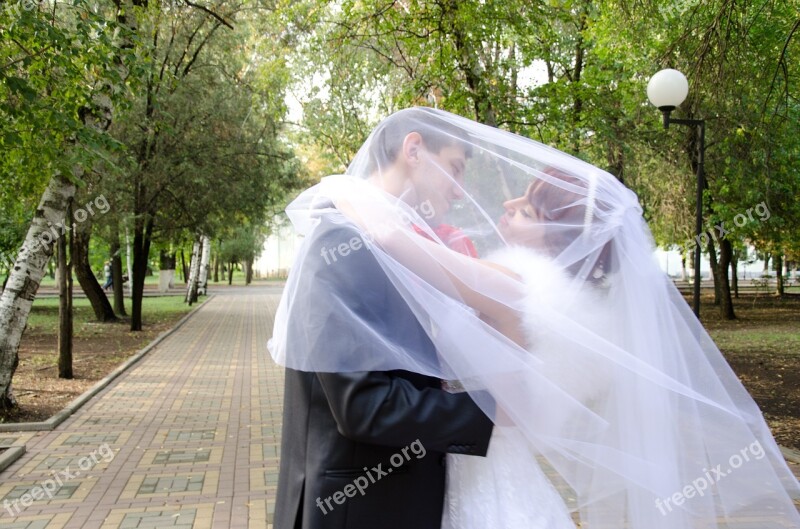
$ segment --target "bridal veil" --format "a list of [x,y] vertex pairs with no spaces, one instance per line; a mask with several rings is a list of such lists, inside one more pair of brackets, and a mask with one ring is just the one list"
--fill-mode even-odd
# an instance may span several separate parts
[[[286,211],[296,230],[310,240],[323,222],[351,226],[360,236],[314,256],[304,244],[296,259],[323,259],[340,273],[347,273],[346,261],[352,252],[371,252],[434,343],[439,357],[432,359],[405,345],[388,341],[373,318],[364,318],[344,300],[321,292],[314,316],[292,312],[293,299],[303,278],[297,265],[289,277],[276,317],[270,350],[276,363],[302,371],[337,372],[402,369],[459,382],[490,414],[499,405],[531,443],[531,453],[568,492],[564,499],[588,528],[677,529],[727,527],[800,527],[800,518],[791,498],[800,492],[758,408],[653,256],[654,244],[635,194],[610,174],[590,164],[526,138],[431,108],[410,108],[391,115],[372,132],[344,175],[328,176],[293,201]],[[544,300],[536,313],[540,325],[558,338],[559,351],[537,351],[537,343],[520,345],[498,330],[504,314],[512,319],[528,312],[523,283],[469,255],[483,258],[509,245],[529,245],[553,261],[566,279],[558,310],[550,310]],[[416,188],[391,186],[404,137],[418,133],[423,147],[414,153],[433,181],[447,180],[453,200],[437,200],[435,193],[421,196]],[[314,318],[332,318],[339,322],[345,354],[330,355]],[[568,308],[572,300],[586,300],[585,291],[598,301],[595,310],[604,311],[604,326],[598,330]],[[527,199],[526,229],[510,230],[504,216],[508,199]],[[306,329],[306,342],[286,347],[286,326],[290,318]]]

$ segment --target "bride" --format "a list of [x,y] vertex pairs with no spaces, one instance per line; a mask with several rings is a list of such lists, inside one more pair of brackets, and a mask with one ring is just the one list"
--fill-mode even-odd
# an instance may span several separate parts
[[430,172],[420,184],[461,199],[452,207],[447,199],[420,203],[399,192],[391,195],[369,182],[387,175],[388,126],[376,127],[345,174],[328,177],[286,210],[296,225],[307,232],[321,216],[355,225],[363,234],[366,245],[436,346],[437,364],[398,344],[382,344],[369,358],[297,357],[273,348],[273,358],[291,368],[314,371],[407,370],[450,381],[453,390],[464,390],[491,416],[499,409],[487,458],[448,456],[448,483],[443,526],[449,529],[480,527],[573,528],[573,518],[586,527],[649,529],[725,528],[739,522],[760,527],[798,527],[800,518],[790,496],[800,490],[757,407],[678,292],[654,261],[652,240],[636,196],[611,175],[587,163],[528,139],[429,108],[400,111],[415,120],[425,143],[445,137],[462,145],[469,163],[442,165],[442,158],[419,152]]
[[[537,315],[544,310],[556,311],[581,323],[601,335],[609,322],[609,307],[604,306],[604,293],[608,288],[610,259],[608,243],[590,272],[584,288],[570,301],[562,297],[571,287],[572,278],[553,261],[551,256],[560,254],[570,241],[564,233],[547,226],[547,216],[563,225],[583,225],[584,230],[589,229],[593,216],[593,204],[582,204],[579,196],[542,180],[534,180],[522,196],[504,202],[505,213],[497,224],[498,232],[509,246],[485,256],[488,261],[502,266],[518,276],[526,286],[525,309],[521,322],[512,318],[494,325],[509,336],[520,336],[530,352],[550,370],[549,375],[581,399],[588,402],[603,390],[602,366],[585,357],[570,344],[542,326]],[[535,459],[535,452],[517,428],[499,427],[494,430],[487,458],[448,455],[448,483],[442,528],[457,529],[494,527],[529,529],[562,529],[575,527],[566,504]],[[547,173],[562,182],[579,183],[566,174],[550,169]]]

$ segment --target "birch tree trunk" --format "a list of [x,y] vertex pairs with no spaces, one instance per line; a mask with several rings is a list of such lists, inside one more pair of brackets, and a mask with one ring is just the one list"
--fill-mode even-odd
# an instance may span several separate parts
[[126,235],[126,266],[128,278],[127,284],[129,293],[132,295],[132,285],[133,281],[132,264],[133,261],[132,256],[131,244],[129,234],[127,226],[125,231]]
[[199,278],[198,283],[198,294],[203,295],[207,295],[207,286],[210,257],[210,239],[206,236],[202,236],[202,254],[200,262]]
[[187,285],[187,290],[186,301],[190,305],[197,300],[197,286],[200,264],[201,241],[197,239],[194,243],[190,264],[190,268],[189,279]]
[[64,224],[68,200],[75,195],[75,186],[60,174],[52,178],[43,194],[11,273],[5,290],[0,298],[0,406],[7,408],[16,405],[11,389],[12,378],[18,364],[18,354],[19,344],[38,288],[54,249],[54,243]]

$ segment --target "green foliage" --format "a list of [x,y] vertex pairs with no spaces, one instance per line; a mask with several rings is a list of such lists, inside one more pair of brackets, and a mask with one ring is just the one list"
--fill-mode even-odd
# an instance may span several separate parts
[[[174,320],[179,316],[192,310],[183,301],[183,296],[161,296],[159,297],[147,297],[144,301],[143,307],[149,322],[155,325]],[[38,298],[34,303],[28,322],[28,328],[33,332],[53,334],[58,333],[58,309],[59,301],[57,297],[48,297],[46,298]],[[110,326],[98,325],[94,312],[88,300],[84,298],[75,298],[74,305],[76,329],[75,336],[79,338],[90,335],[109,334],[114,332]],[[126,305],[129,305],[130,300],[126,298]]]
[[124,223],[143,215],[153,220],[155,240],[179,242],[192,239],[196,232],[214,237],[236,222],[266,223],[282,205],[286,194],[299,186],[300,169],[290,147],[280,137],[288,72],[281,42],[265,38],[262,32],[280,33],[271,17],[259,18],[266,13],[254,5],[255,11],[233,3],[222,2],[208,7],[227,23],[189,6],[179,6],[140,17],[139,31],[148,37],[140,53],[148,58],[145,88],[137,94],[128,110],[118,116],[111,130],[128,148],[125,157],[116,162],[126,168],[120,175],[105,174],[105,186],[115,197],[115,214]]
[[3,214],[0,226],[0,250],[13,258],[21,243],[42,191],[53,174],[60,173],[75,179],[75,167],[90,167],[98,160],[108,158],[108,154],[121,146],[102,129],[107,105],[123,106],[134,83],[133,77],[123,78],[120,72],[133,57],[119,47],[121,40],[130,38],[124,27],[88,1],[76,0],[69,3],[6,3],[0,11],[0,146],[0,210]]
[[[535,3],[513,0],[339,2],[279,0],[270,4],[216,0],[199,9],[185,4],[146,3],[119,14],[113,4],[47,3],[30,10],[3,9],[0,13],[0,173],[0,252],[14,253],[44,185],[56,170],[71,175],[76,164],[84,167],[81,196],[106,195],[112,212],[96,220],[96,235],[108,238],[151,218],[155,244],[186,244],[201,232],[217,240],[238,240],[237,227],[267,225],[296,189],[321,175],[343,171],[378,119],[397,109],[414,104],[433,105],[520,133],[575,154],[611,171],[637,192],[658,244],[665,246],[683,245],[693,232],[696,136],[686,127],[662,128],[659,113],[646,102],[645,86],[652,73],[666,66],[681,69],[690,80],[690,97],[674,115],[707,119],[706,226],[723,223],[739,248],[748,240],[762,251],[797,255],[800,244],[798,93],[798,0],[750,2],[678,0],[628,1],[549,0]],[[770,219],[736,224],[737,216],[763,202],[769,207]],[[288,93],[303,104],[302,122],[287,124]],[[103,124],[103,98],[115,109],[109,131],[87,126],[86,121]],[[95,251],[105,253],[108,241],[97,242]]]
[[[558,0],[537,3],[488,1],[396,2],[369,3],[352,0],[338,3],[311,2],[324,12],[306,46],[296,52],[307,71],[321,72],[305,103],[305,140],[321,151],[319,155],[344,168],[375,122],[393,110],[413,104],[433,105],[523,134],[575,154],[609,170],[637,192],[658,243],[667,246],[682,245],[693,236],[696,137],[693,130],[676,126],[664,132],[658,111],[646,102],[645,85],[655,71],[669,66],[683,71],[690,80],[690,97],[674,116],[707,119],[706,227],[724,223],[737,245],[749,241],[766,251],[796,251],[798,244],[798,155],[800,151],[798,123],[798,1],[734,3],[724,0],[655,0],[650,2]],[[763,202],[770,206],[771,219],[735,224],[736,216]]]
[[266,236],[266,231],[257,227],[247,226],[242,226],[235,229],[228,238],[222,241],[219,247],[219,258],[222,262],[233,263],[237,263],[252,262],[261,253]]

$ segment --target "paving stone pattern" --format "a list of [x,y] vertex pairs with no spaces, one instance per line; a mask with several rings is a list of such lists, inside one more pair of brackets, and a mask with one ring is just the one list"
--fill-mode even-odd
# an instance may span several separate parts
[[282,395],[282,370],[273,364],[266,349],[279,296],[275,291],[257,288],[214,297],[173,334],[52,432],[2,433],[0,447],[24,443],[28,452],[0,475],[0,529],[137,528],[271,528],[278,468]]

